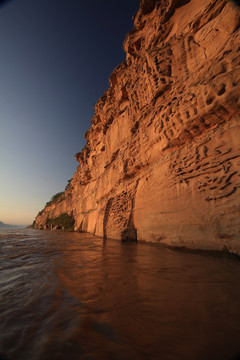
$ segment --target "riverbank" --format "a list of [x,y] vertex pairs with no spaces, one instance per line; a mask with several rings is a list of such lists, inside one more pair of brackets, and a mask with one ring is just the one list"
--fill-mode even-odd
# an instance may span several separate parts
[[[123,242],[123,243],[127,242],[131,243],[134,242],[142,244],[146,244],[159,248],[168,249],[174,251],[192,254],[198,254],[215,257],[220,258],[229,258],[233,260],[240,261],[240,257],[238,253],[236,253],[229,251],[226,247],[221,250],[218,250],[190,248],[183,246],[172,246],[164,244],[159,242],[151,241],[139,240],[135,240],[129,239],[129,242],[126,238]],[[87,232],[62,229],[58,229],[57,227],[50,229],[36,229],[31,225],[26,228],[28,229],[32,229],[44,231],[65,232],[71,232],[83,234],[88,234],[95,237],[95,235]],[[96,236],[96,238],[100,239],[107,241],[107,240],[112,241],[122,242],[121,240],[109,238],[107,239],[101,238],[103,237]]]

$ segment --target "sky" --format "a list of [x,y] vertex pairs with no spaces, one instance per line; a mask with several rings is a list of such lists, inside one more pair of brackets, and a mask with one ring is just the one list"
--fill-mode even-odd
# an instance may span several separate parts
[[109,86],[108,79],[114,68],[120,64],[125,58],[122,44],[126,35],[133,27],[132,16],[138,11],[140,0],[93,0],[89,1],[75,0],[14,0],[0,1],[0,221],[10,224],[27,225],[32,223],[36,215],[53,195],[63,190],[79,165],[73,156],[85,146],[84,134],[90,126],[95,104]]

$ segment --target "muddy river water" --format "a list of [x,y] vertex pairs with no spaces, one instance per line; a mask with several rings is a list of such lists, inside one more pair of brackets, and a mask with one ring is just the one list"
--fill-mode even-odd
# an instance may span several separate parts
[[230,258],[212,256],[208,254],[195,254],[181,252],[140,243],[123,243],[116,241],[104,240],[87,234],[30,230],[0,231],[0,360],[78,360],[135,360],[210,360],[214,359],[223,360],[240,359],[240,261]]

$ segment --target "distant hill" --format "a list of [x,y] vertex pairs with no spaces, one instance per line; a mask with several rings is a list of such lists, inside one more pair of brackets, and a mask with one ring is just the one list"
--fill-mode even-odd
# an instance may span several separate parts
[[1,221],[0,222],[0,228],[13,228],[17,226],[13,225],[6,224]]

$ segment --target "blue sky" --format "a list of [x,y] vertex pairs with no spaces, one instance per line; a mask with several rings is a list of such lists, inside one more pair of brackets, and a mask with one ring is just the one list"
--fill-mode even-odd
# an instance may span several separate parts
[[10,0],[0,6],[0,180],[0,221],[12,224],[31,224],[37,213],[54,194],[63,190],[75,171],[78,164],[74,158],[75,153],[80,152],[85,143],[84,134],[90,126],[90,122],[93,115],[93,106],[108,87],[108,79],[113,69],[125,59],[122,44],[126,34],[133,27],[132,18],[139,6],[139,0],[108,0],[104,1],[94,0],[88,2],[79,0]]

